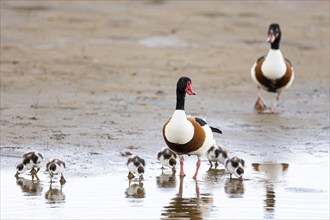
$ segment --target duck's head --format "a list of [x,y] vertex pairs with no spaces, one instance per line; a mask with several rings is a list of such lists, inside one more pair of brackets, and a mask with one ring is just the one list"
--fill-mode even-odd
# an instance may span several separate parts
[[176,159],[172,158],[170,158],[169,163],[169,164],[172,168],[175,167],[177,162],[176,163]]
[[137,166],[137,174],[141,177],[144,173],[144,167],[143,166],[139,166],[138,168]]
[[195,95],[197,94],[193,91],[192,87],[191,83],[192,85],[191,79],[188,77],[182,77],[178,80],[177,85],[177,92],[182,93],[187,93],[189,95]]
[[21,163],[17,165],[16,168],[16,172],[15,176],[18,177],[18,175],[24,173],[27,169],[26,165],[25,165],[22,163]]
[[271,44],[272,49],[278,49],[280,40],[281,40],[281,32],[279,24],[275,23],[271,23],[268,30],[268,36],[266,41]]

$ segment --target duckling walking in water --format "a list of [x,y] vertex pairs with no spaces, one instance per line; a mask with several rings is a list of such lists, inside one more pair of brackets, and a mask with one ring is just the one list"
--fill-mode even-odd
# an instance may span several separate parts
[[25,173],[29,169],[32,176],[32,180],[33,180],[35,176],[38,181],[39,179],[37,175],[37,174],[40,169],[41,165],[42,167],[43,158],[42,154],[36,151],[33,151],[23,154],[23,158],[21,163],[17,165],[15,177],[18,177],[20,173],[21,174]]
[[66,167],[65,162],[59,159],[54,159],[50,161],[46,164],[46,171],[50,174],[51,182],[52,184],[52,179],[54,175],[61,175],[60,180],[61,185],[63,185],[66,181],[63,175],[63,171],[64,172]]

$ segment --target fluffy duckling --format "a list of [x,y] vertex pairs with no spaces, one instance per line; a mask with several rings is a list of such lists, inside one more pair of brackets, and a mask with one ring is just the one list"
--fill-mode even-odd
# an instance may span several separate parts
[[138,156],[133,155],[129,158],[128,159],[127,164],[126,164],[129,171],[128,175],[128,179],[130,180],[133,179],[137,174],[140,178],[141,181],[143,178],[145,164],[145,160]]
[[228,153],[225,147],[221,145],[217,145],[214,141],[214,143],[209,149],[207,152],[206,156],[209,161],[210,165],[210,170],[213,166],[213,163],[211,162],[215,162],[215,168],[217,168],[219,162],[224,165],[225,161],[228,157]]
[[227,171],[230,174],[230,178],[232,178],[232,174],[233,174],[238,178],[242,178],[244,171],[245,161],[236,156],[233,157],[225,160],[225,167]]
[[35,176],[38,181],[39,179],[37,175],[37,174],[40,169],[41,165],[42,167],[43,158],[42,154],[36,151],[32,151],[24,154],[23,153],[23,158],[21,163],[17,165],[16,170],[17,171],[15,175],[15,177],[16,177],[20,176],[18,175],[24,173],[29,169],[33,180]]
[[162,171],[164,168],[164,166],[170,167],[171,168],[173,173],[175,173],[175,168],[177,161],[177,155],[173,151],[166,147],[163,147],[159,153],[157,154],[157,158],[160,162],[162,166]]
[[54,159],[50,161],[46,164],[46,170],[50,175],[51,180],[50,180],[52,183],[52,179],[54,175],[61,175],[60,180],[61,185],[63,185],[66,181],[63,175],[63,173],[65,170],[66,166],[65,162],[59,159]]

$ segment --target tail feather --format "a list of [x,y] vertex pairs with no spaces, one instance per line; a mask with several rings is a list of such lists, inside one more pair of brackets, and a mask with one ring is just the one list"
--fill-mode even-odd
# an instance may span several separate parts
[[213,133],[214,132],[222,134],[222,131],[220,129],[216,128],[210,126],[210,127]]

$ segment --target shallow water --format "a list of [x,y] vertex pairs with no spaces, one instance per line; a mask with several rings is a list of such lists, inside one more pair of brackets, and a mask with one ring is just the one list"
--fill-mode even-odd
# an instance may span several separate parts
[[[17,179],[13,175],[15,170],[7,169],[1,169],[1,219],[59,219],[63,218],[88,219],[134,219],[164,219],[171,218],[194,219],[226,219],[230,218],[245,219],[271,219],[275,218],[314,219],[329,219],[328,165],[324,159],[315,162],[316,166],[312,167],[306,164],[270,163],[251,163],[247,165],[244,180],[230,179],[222,168],[208,170],[208,161],[203,161],[197,182],[192,179],[195,161],[195,157],[187,157],[185,167],[187,176],[181,179],[176,172],[174,176],[170,170],[165,170],[162,175],[159,164],[154,164],[146,173],[141,183],[136,179],[129,183],[124,165],[117,170],[107,175],[98,175],[90,177],[76,177],[68,172],[65,176],[68,181],[61,187],[57,179],[50,185],[49,178],[46,173],[39,172],[40,181],[31,181],[31,176],[26,174]],[[2,161],[9,158],[2,157]],[[319,178],[322,172],[323,177]]]

